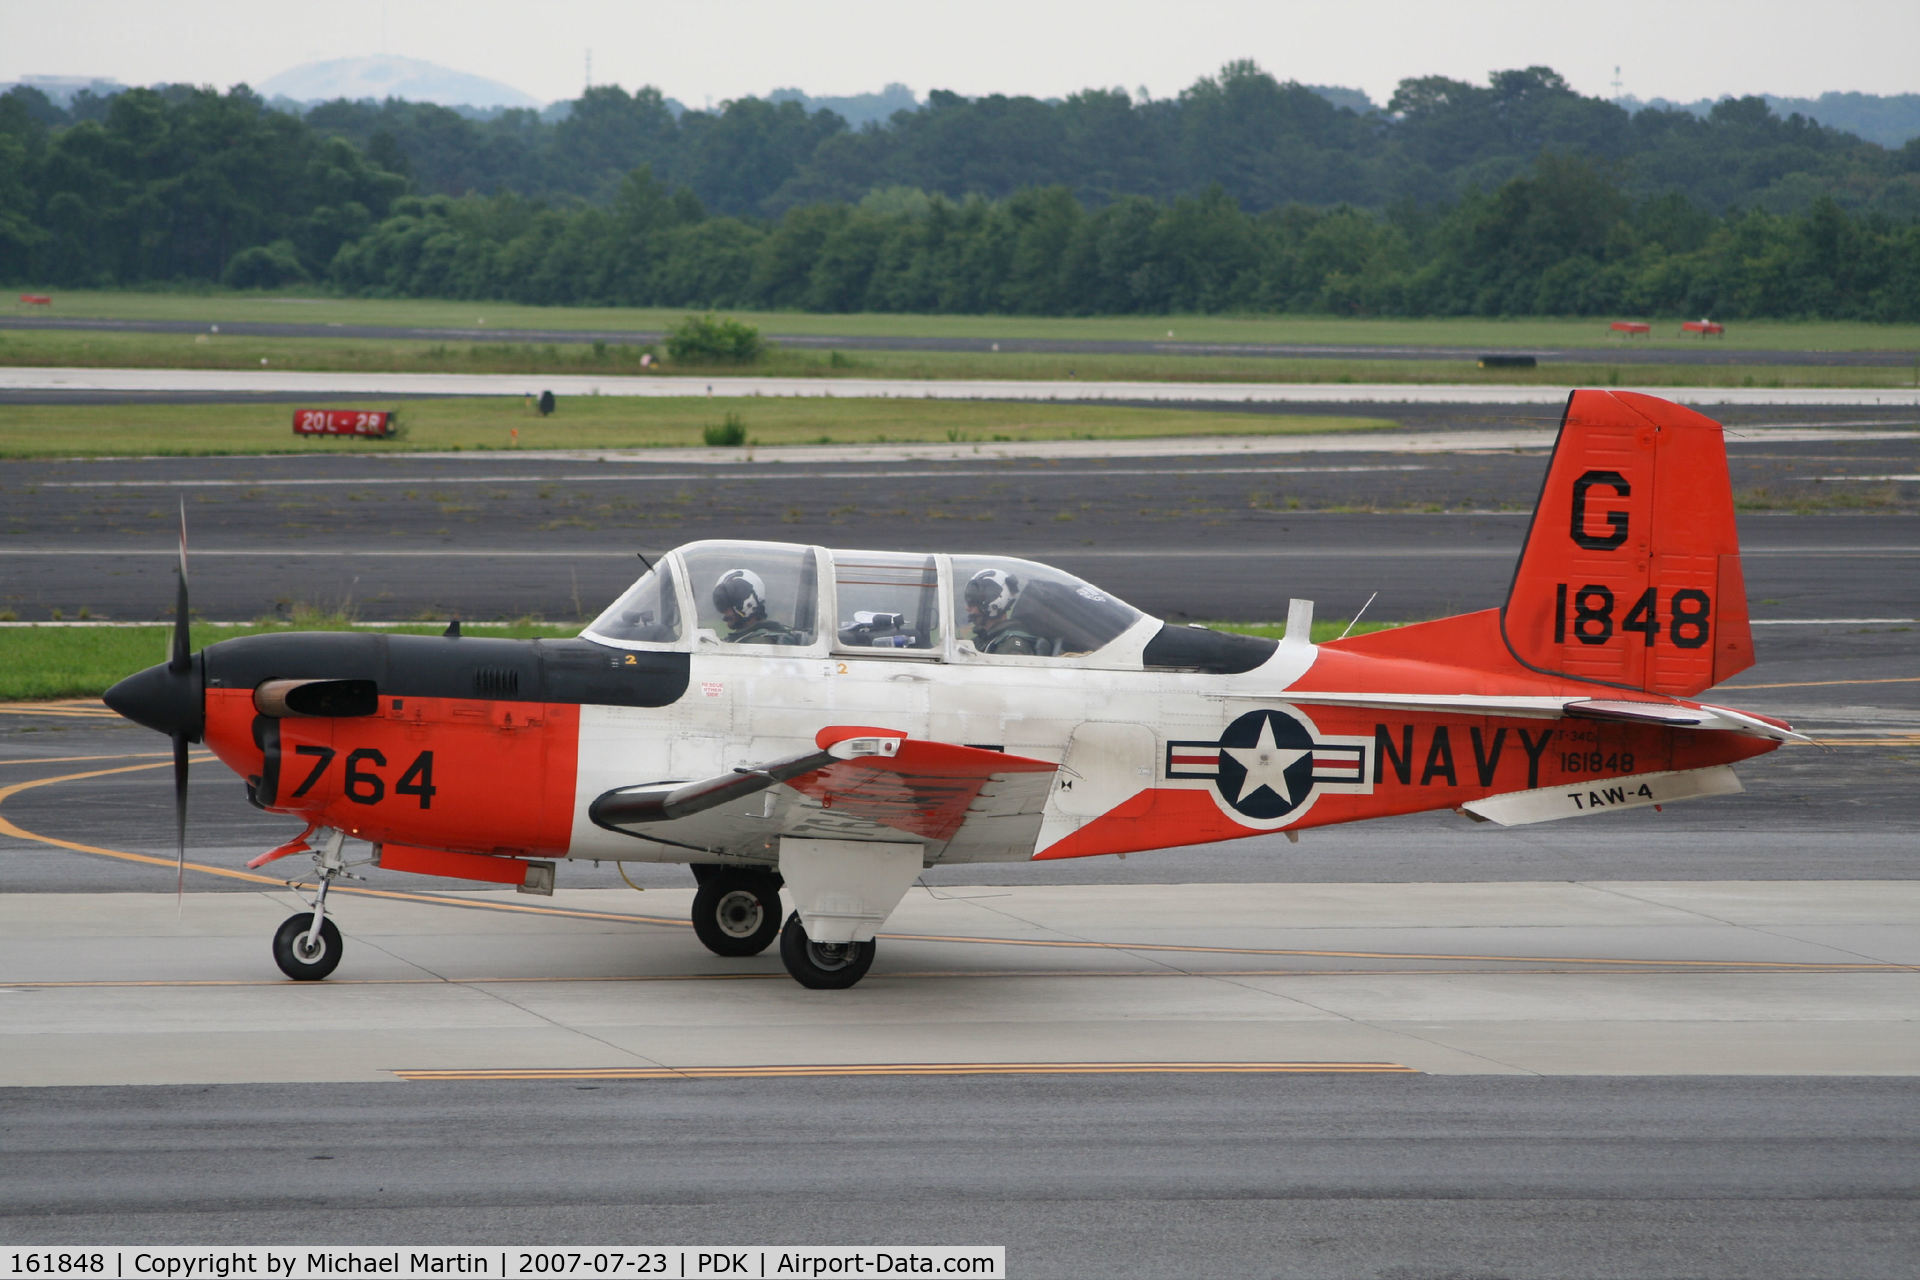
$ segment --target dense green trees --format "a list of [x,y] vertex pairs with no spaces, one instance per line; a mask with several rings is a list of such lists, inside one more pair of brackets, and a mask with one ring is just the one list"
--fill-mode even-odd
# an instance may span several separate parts
[[183,281],[552,303],[1052,314],[1273,310],[1384,314],[1663,313],[1920,319],[1920,144],[1892,152],[1747,100],[1723,102],[1708,115],[1623,109],[1577,95],[1545,67],[1498,73],[1483,87],[1434,76],[1402,82],[1387,114],[1362,115],[1238,62],[1172,100],[1136,102],[1118,90],[1090,90],[1058,103],[934,93],[925,107],[852,132],[832,113],[751,98],[677,116],[655,90],[592,89],[558,122],[518,110],[479,120],[420,103],[327,103],[302,119],[267,109],[249,90],[137,90],[59,110],[30,88],[0,96],[0,278],[24,283],[101,284]]
[[1849,213],[1827,198],[1799,216],[1758,211],[1715,218],[1675,195],[1634,203],[1598,165],[1549,152],[1530,171],[1440,211],[1406,207],[1392,215],[1294,204],[1259,214],[1246,213],[1219,187],[1164,203],[1133,196],[1088,208],[1061,186],[1027,189],[1001,201],[962,200],[895,189],[863,203],[802,205],[771,224],[703,214],[684,190],[672,195],[645,170],[631,176],[613,207],[542,208],[516,197],[402,198],[389,218],[337,256],[329,279],[346,290],[388,296],[502,297],[532,303],[939,313],[1094,314],[1272,310],[1384,315],[1645,314],[1920,320],[1920,223]]
[[316,132],[240,87],[225,95],[203,90],[129,90],[106,100],[104,115],[57,130],[50,127],[32,89],[0,96],[0,152],[12,152],[12,163],[0,161],[0,275],[100,285],[152,280],[223,280],[246,284],[283,284],[324,277],[341,246],[367,233],[406,187],[403,177],[377,169],[355,145]]

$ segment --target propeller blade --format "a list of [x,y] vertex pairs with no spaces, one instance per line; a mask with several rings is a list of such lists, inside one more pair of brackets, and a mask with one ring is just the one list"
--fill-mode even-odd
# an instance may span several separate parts
[[190,668],[191,654],[189,623],[186,524],[183,498],[180,505],[180,527],[178,581],[176,600],[176,616],[168,665],[169,670],[177,674],[184,673]]
[[177,859],[176,904],[178,909],[182,906],[184,890],[185,837],[186,829],[188,785],[188,741],[185,734],[172,734],[173,754],[173,770]]

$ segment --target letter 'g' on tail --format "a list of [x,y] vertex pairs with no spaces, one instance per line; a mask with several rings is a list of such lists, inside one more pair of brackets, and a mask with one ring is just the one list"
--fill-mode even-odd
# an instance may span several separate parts
[[1500,621],[1503,638],[1515,659],[1534,670],[1674,696],[1694,695],[1753,664],[1753,654],[1733,506],[1721,425],[1666,400],[1636,393],[1582,390],[1571,394],[1543,489]]

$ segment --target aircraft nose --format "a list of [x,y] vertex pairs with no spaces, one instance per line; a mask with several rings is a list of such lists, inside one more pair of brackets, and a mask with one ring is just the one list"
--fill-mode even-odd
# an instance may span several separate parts
[[181,736],[190,741],[199,742],[204,725],[204,682],[202,658],[191,658],[184,670],[176,670],[168,664],[158,664],[121,680],[105,693],[103,700],[115,712],[141,725],[172,736]]

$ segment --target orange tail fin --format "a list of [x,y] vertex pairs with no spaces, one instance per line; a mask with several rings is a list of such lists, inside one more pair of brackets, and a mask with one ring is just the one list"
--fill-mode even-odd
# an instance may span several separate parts
[[1696,694],[1753,664],[1753,651],[1721,425],[1671,402],[1638,393],[1583,390],[1572,393],[1534,518],[1500,619],[1502,636],[1515,659],[1534,670],[1675,696]]

